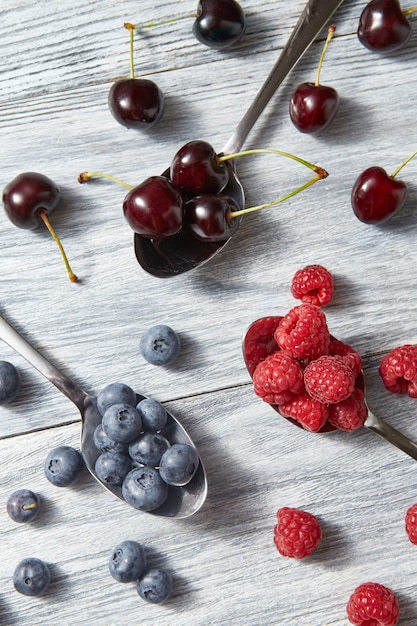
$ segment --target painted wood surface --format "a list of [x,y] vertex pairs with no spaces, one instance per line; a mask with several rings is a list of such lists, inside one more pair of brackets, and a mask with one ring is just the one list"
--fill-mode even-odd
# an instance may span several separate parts
[[[108,112],[107,95],[113,81],[129,72],[128,37],[123,21],[147,22],[195,11],[195,2],[110,0],[74,2],[12,0],[0,8],[0,96],[1,180],[3,186],[20,172],[34,170],[50,176],[62,188],[63,202],[53,221],[80,282],[69,283],[57,249],[47,232],[18,230],[3,216],[0,231],[1,313],[56,365],[92,394],[110,382],[121,381],[162,402],[180,419],[198,445],[209,476],[209,496],[202,510],[189,520],[174,521],[135,511],[113,498],[86,474],[73,488],[59,489],[46,482],[42,467],[48,450],[60,444],[79,445],[81,423],[77,409],[6,344],[1,345],[0,358],[13,362],[22,374],[22,393],[12,405],[0,408],[0,495],[4,510],[0,515],[0,624],[15,626],[155,624],[217,626],[341,626],[347,624],[345,606],[351,592],[359,583],[375,579],[396,591],[401,607],[400,625],[417,624],[417,552],[404,533],[404,511],[417,499],[415,462],[364,428],[352,434],[314,435],[292,427],[255,396],[241,354],[242,339],[249,324],[261,316],[284,313],[296,303],[288,290],[294,272],[308,263],[323,263],[334,275],[336,292],[327,314],[332,333],[362,353],[369,403],[374,412],[417,441],[416,401],[387,393],[377,373],[381,357],[398,344],[417,343],[415,267],[416,241],[416,164],[412,161],[402,173],[409,186],[409,199],[401,212],[383,226],[365,226],[353,216],[349,195],[358,173],[372,164],[392,171],[415,150],[415,82],[416,21],[411,17],[414,33],[404,49],[388,56],[372,54],[359,43],[355,31],[364,2],[346,0],[335,16],[336,35],[327,52],[321,79],[338,90],[342,103],[332,127],[316,137],[299,134],[288,118],[288,101],[297,83],[314,79],[325,30],[278,91],[247,140],[247,147],[286,150],[327,168],[329,177],[286,203],[245,218],[237,234],[220,255],[196,271],[171,279],[155,279],[138,267],[133,250],[133,236],[122,215],[123,188],[103,180],[80,186],[76,177],[83,170],[106,171],[133,184],[164,170],[184,141],[202,137],[221,150],[263,82],[304,6],[303,0],[241,1],[247,16],[247,33],[238,45],[225,53],[205,48],[192,36],[192,18],[156,28],[135,39],[136,73],[156,81],[167,97],[164,118],[149,134],[120,128]],[[169,568],[176,582],[172,599],[161,607],[144,604],[133,586],[116,583],[108,573],[107,562],[113,547],[127,537],[143,542],[151,562]],[[243,157],[237,168],[249,206],[275,199],[309,179],[302,166],[277,156]],[[272,541],[276,510],[281,506],[295,506],[316,514],[323,525],[323,542],[312,558],[297,562],[279,556]],[[155,323],[169,323],[182,337],[182,354],[173,366],[159,369],[145,362],[138,351],[142,332]],[[49,595],[31,600],[13,591],[12,572],[20,559],[31,554],[50,562],[54,580]],[[9,494],[22,486],[40,492],[44,508],[40,520],[30,525],[13,524],[4,509]]]

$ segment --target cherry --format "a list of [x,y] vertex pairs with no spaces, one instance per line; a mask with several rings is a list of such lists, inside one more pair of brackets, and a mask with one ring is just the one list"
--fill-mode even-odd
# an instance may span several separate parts
[[213,147],[205,141],[201,140],[195,140],[187,143],[178,150],[171,164],[170,171],[170,177],[173,183],[185,194],[192,196],[200,194],[215,194],[220,192],[224,188],[227,183],[229,178],[228,169],[225,164],[220,160]]
[[19,228],[33,230],[43,222],[46,226],[59,247],[62,256],[71,282],[77,282],[78,278],[72,271],[62,245],[55,232],[48,218],[59,205],[61,198],[61,193],[59,187],[45,175],[35,172],[25,172],[18,175],[4,187],[2,199],[4,208],[10,221]]
[[126,22],[125,27],[129,30],[130,40],[130,61],[131,69],[130,78],[126,78],[120,79],[113,84],[108,95],[108,103],[110,111],[117,122],[125,127],[133,129],[150,129],[159,121],[162,116],[164,107],[164,97],[162,92],[154,82],[148,79],[141,79],[135,78],[133,58],[133,45],[134,27]]
[[239,3],[234,0],[200,0],[198,6],[196,19],[193,26],[193,32],[198,41],[203,44],[212,48],[219,49],[223,49],[228,48],[235,44],[242,36],[245,30],[245,15]]
[[402,181],[394,180],[398,172],[417,154],[417,150],[405,161],[397,168],[393,174],[389,176],[385,170],[381,167],[377,166],[370,167],[360,174],[356,181],[352,190],[351,201],[353,210],[358,219],[365,223],[380,223],[386,220],[401,209],[407,199],[408,191],[406,183]]
[[357,34],[360,41],[367,48],[374,51],[393,51],[405,45],[408,41],[411,35],[411,26],[406,16],[411,13],[415,12],[417,8],[411,9],[407,11],[402,11],[399,0],[371,0],[364,9],[360,17]]
[[233,212],[239,212],[240,208],[236,201],[232,197],[225,195],[211,195],[207,194],[197,196],[188,201],[185,205],[185,227],[199,240],[213,242],[225,241],[237,231],[239,224],[237,217],[232,217]]
[[183,221],[183,201],[180,193],[168,178],[161,176],[151,176],[143,182],[129,191],[123,202],[123,213],[129,225],[136,233],[149,238],[163,238],[168,237],[176,233],[181,229]]
[[290,101],[289,110],[290,118],[298,130],[305,133],[315,133],[320,131],[327,127],[333,119],[337,111],[339,104],[339,97],[337,92],[333,87],[320,85],[320,73],[323,59],[329,43],[335,31],[335,26],[332,25],[329,30],[319,63],[316,79],[315,83],[309,82],[302,83],[295,91]]

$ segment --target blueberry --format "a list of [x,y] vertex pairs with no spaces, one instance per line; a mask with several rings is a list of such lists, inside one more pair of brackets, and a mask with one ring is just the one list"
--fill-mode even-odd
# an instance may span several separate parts
[[132,468],[132,462],[129,456],[113,451],[109,451],[101,454],[97,459],[95,465],[95,473],[100,480],[106,484],[113,485],[121,485],[125,477]]
[[119,442],[125,443],[129,442],[138,437],[142,430],[142,423],[140,415],[134,406],[126,404],[116,404],[109,407],[105,412],[102,419],[102,423],[103,429],[108,436],[112,439]]
[[20,593],[29,596],[40,596],[46,592],[50,583],[50,572],[48,566],[40,559],[34,557],[30,557],[22,560],[17,566],[14,572],[13,579],[13,583],[16,590]]
[[168,494],[168,486],[161,478],[157,470],[150,467],[142,467],[131,470],[127,475],[122,486],[122,495],[126,502],[138,510],[150,511],[160,507],[166,499]]
[[20,391],[21,381],[19,373],[13,364],[6,361],[0,361],[0,405],[5,405],[14,400]]
[[178,335],[173,329],[166,325],[156,325],[147,330],[141,338],[140,346],[140,350],[145,360],[154,365],[160,366],[170,364],[174,362],[180,353],[180,340]]
[[198,454],[195,448],[187,444],[177,443],[167,449],[161,457],[159,469],[161,478],[168,484],[176,486],[181,486],[189,483],[196,471],[199,463],[199,459]]
[[109,570],[114,579],[120,582],[124,583],[137,581],[144,572],[146,565],[146,559],[145,552],[141,544],[132,540],[125,540],[116,546],[113,551],[109,561]]
[[166,570],[153,568],[145,571],[145,572],[138,581],[137,586],[137,592],[145,601],[156,604],[164,602],[172,593],[173,585],[172,577]]
[[164,406],[156,400],[149,398],[145,398],[136,405],[136,407],[141,416],[143,430],[149,432],[157,432],[165,427],[167,420],[167,412]]
[[163,454],[170,445],[169,441],[159,433],[144,433],[135,440],[129,444],[129,456],[135,461],[144,465],[153,467],[157,467]]
[[132,388],[123,383],[111,383],[104,388],[97,396],[97,406],[99,413],[103,416],[105,412],[111,405],[118,404],[128,404],[134,406],[136,405],[136,395]]
[[11,519],[16,522],[21,523],[33,521],[38,515],[40,511],[40,500],[37,494],[28,489],[19,489],[11,494],[7,502],[7,511]]
[[94,432],[93,437],[94,443],[98,450],[102,452],[106,452],[111,451],[118,452],[124,454],[128,454],[128,443],[124,442],[117,442],[110,438],[105,432],[103,428],[101,422],[96,428]]
[[73,447],[62,445],[50,451],[46,459],[44,467],[45,475],[50,482],[56,486],[61,487],[66,487],[73,483],[77,478],[84,466],[83,459],[80,452]]

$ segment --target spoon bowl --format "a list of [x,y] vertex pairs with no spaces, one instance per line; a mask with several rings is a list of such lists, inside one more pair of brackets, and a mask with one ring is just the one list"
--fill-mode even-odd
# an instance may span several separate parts
[[[76,405],[80,413],[82,422],[81,441],[81,451],[86,467],[95,479],[112,494],[125,502],[120,486],[110,485],[101,481],[95,473],[95,463],[100,453],[94,443],[93,437],[95,429],[102,422],[102,417],[98,410],[96,398],[82,390],[74,381],[62,373],[28,342],[5,318],[0,316],[0,338],[22,356]],[[184,518],[191,516],[201,508],[205,501],[208,489],[207,476],[199,454],[199,461],[198,468],[191,481],[184,486],[178,487],[169,486],[167,498],[161,507],[147,512],[161,517]],[[167,411],[167,421],[165,427],[159,432],[172,443],[185,443],[197,450],[195,445],[185,429],[175,417]],[[137,403],[147,396],[137,394]]]

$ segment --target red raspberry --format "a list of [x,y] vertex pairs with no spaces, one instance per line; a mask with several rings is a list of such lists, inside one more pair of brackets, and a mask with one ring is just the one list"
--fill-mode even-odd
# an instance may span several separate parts
[[398,601],[394,593],[388,588],[381,584],[372,582],[360,584],[355,590],[349,600],[346,608],[349,621],[356,626],[394,626],[398,623],[399,608]]
[[406,532],[409,538],[410,542],[417,545],[417,503],[414,504],[407,510],[405,518],[405,526]]
[[305,267],[297,271],[292,279],[291,290],[292,295],[303,302],[319,306],[325,306],[330,302],[333,296],[334,290],[333,278],[330,272],[324,267],[317,264],[313,264]]
[[323,403],[335,404],[346,399],[353,393],[355,382],[355,378],[351,369],[340,357],[324,355],[318,358],[309,363],[304,371],[304,382],[306,390],[311,397]]
[[278,522],[274,528],[274,542],[279,553],[283,556],[295,558],[303,558],[309,555],[315,550],[321,539],[322,535],[320,524],[315,516],[307,512],[295,508],[283,507],[278,510],[277,515]]
[[406,344],[395,348],[386,355],[381,361],[379,369],[379,373],[386,388],[393,393],[406,393],[413,398],[417,397],[417,345]]
[[313,399],[308,393],[304,392],[295,396],[287,402],[279,406],[282,415],[294,419],[300,423],[304,429],[314,432],[318,432],[325,424],[328,416],[328,405]]
[[273,404],[282,404],[292,398],[294,394],[297,394],[304,390],[303,377],[303,372],[298,362],[288,354],[278,351],[268,356],[256,366],[253,376],[254,392],[266,402]]
[[309,304],[302,304],[293,308],[283,317],[274,333],[275,340],[281,349],[296,358],[310,360],[328,353],[330,336],[325,315],[319,307]]
[[329,355],[336,356],[340,356],[345,363],[352,369],[355,378],[360,374],[362,367],[362,361],[361,357],[356,350],[348,344],[345,343],[331,336],[329,348]]
[[329,405],[329,409],[328,422],[333,426],[339,429],[347,431],[352,431],[357,429],[363,425],[367,417],[368,411],[365,401],[363,390],[356,388],[350,397],[336,404]]

